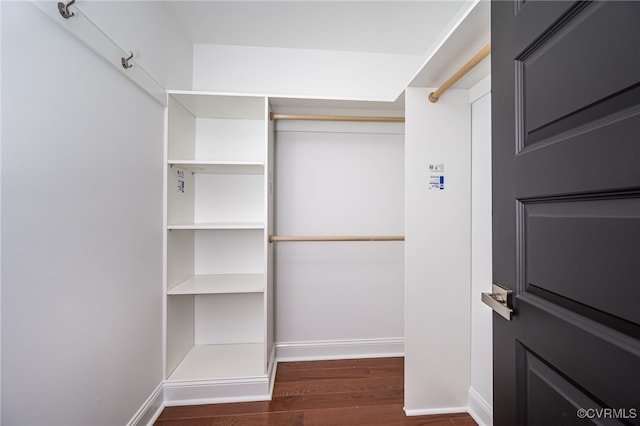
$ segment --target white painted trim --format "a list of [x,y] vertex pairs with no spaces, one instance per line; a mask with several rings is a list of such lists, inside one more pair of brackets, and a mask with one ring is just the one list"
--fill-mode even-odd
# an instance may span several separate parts
[[164,390],[163,383],[160,383],[127,424],[127,426],[152,425],[154,422],[158,418],[164,407]]
[[197,405],[218,404],[246,402],[269,401],[271,398],[267,395],[256,395],[252,396],[246,396],[224,397],[209,398],[187,399],[174,400],[165,402],[164,407]]
[[[162,237],[162,304],[162,377],[167,378],[167,336],[168,324],[167,319],[168,305],[167,286],[168,278],[167,274],[168,268],[168,260],[167,256],[168,250],[168,232],[163,231],[167,229],[168,223],[168,167],[163,167],[163,179],[162,230],[163,228]],[[163,165],[168,165],[168,125],[169,119],[168,96],[164,110],[163,141]]]
[[214,380],[186,381],[167,381],[163,382],[164,394],[164,406],[191,405],[239,402],[262,401],[271,400],[277,367],[275,344],[269,357],[266,375],[257,377]]
[[469,407],[468,412],[471,416],[476,422],[480,426],[489,426],[493,425],[493,421],[492,408],[471,386],[469,389]]
[[269,378],[269,392],[270,400],[273,393],[275,382],[275,377],[277,369],[276,347],[274,343],[270,356],[268,368],[267,370],[267,374]]
[[271,399],[271,385],[269,376],[262,376],[258,378],[225,380],[191,381],[164,381],[164,406],[192,405],[255,401],[263,401]]
[[489,74],[479,82],[471,88],[469,90],[469,103],[471,104],[475,102],[484,96],[491,92],[491,74]]
[[408,410],[404,407],[405,414],[408,416],[436,415],[441,414],[467,413],[469,413],[469,407],[463,406],[465,407],[445,407],[441,408],[419,409],[412,409]]
[[278,361],[294,361],[361,358],[393,357],[404,355],[404,338],[383,338],[379,339],[367,339],[345,340],[293,342],[276,342],[276,357]]
[[[166,381],[160,384],[143,405],[127,424],[129,426],[153,425],[165,407],[170,406],[241,402],[265,401],[270,400],[275,382],[275,378],[277,363],[275,359],[275,348],[274,346],[270,359],[268,374],[264,379],[260,378],[223,380],[214,381],[172,382]],[[267,393],[260,393],[260,389],[267,390]]]

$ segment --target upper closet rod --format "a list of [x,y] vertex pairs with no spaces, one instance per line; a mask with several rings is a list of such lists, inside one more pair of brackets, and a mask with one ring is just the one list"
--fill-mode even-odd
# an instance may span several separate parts
[[269,238],[269,242],[318,242],[341,241],[404,241],[405,237],[401,235],[391,236],[281,236],[271,235]]
[[322,121],[338,121],[361,122],[404,122],[406,117],[373,116],[354,116],[332,115],[295,114],[281,114],[272,112],[270,115],[270,120],[299,120]]
[[464,65],[451,77],[439,88],[435,91],[428,94],[428,99],[433,103],[437,102],[440,96],[461,78],[465,75],[486,57],[490,54],[491,50],[491,44],[489,43],[470,60]]

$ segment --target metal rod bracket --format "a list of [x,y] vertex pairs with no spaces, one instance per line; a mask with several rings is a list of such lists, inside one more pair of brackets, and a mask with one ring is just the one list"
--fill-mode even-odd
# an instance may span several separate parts
[[122,57],[121,59],[121,63],[124,69],[128,69],[132,67],[133,65],[128,62],[133,58],[134,54],[130,51],[130,56],[126,58]]
[[75,14],[75,13],[69,11],[69,6],[73,5],[74,4],[76,0],[72,0],[68,3],[58,2],[57,4],[58,10],[60,14],[64,19],[68,19],[76,15]]

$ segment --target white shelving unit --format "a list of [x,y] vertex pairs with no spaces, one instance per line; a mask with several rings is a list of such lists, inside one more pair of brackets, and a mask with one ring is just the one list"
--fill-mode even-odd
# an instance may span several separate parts
[[255,384],[263,382],[265,393],[269,392],[269,380],[273,361],[272,250],[267,238],[272,231],[273,126],[269,119],[269,102],[265,97],[175,91],[168,94],[166,165],[166,338],[165,375],[174,388],[182,382],[198,381],[198,399],[214,398],[216,385],[224,386],[231,379],[238,383],[248,382],[247,395],[256,395]]

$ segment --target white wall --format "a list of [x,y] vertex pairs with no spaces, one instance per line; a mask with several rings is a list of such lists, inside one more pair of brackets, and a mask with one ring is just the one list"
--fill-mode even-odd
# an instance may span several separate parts
[[[405,409],[409,415],[465,411],[468,404],[470,353],[470,244],[471,156],[470,108],[467,90],[449,90],[435,105],[427,100],[428,88],[407,88],[406,95],[405,189]],[[445,190],[428,189],[430,164],[444,164]]]
[[191,41],[182,31],[174,17],[164,2],[154,1],[118,1],[108,0],[79,2],[70,9],[78,8],[119,46],[126,51],[134,53],[134,59],[158,82],[164,87],[170,89],[191,89],[193,70],[193,45]]
[[[400,242],[276,242],[276,273],[277,277],[276,326],[279,359],[332,358],[363,356],[397,355],[402,353],[404,336],[403,264],[404,244]],[[277,125],[276,142],[276,229],[278,235],[404,235],[404,127],[402,123],[324,123],[279,121]]]
[[162,378],[162,171],[163,107],[79,42],[30,3],[2,2],[2,381],[2,424],[111,425],[127,423],[159,384]]
[[471,199],[471,367],[469,398],[470,409],[479,423],[487,425],[492,424],[493,399],[492,388],[492,310],[481,302],[481,292],[491,292],[492,274],[491,175],[491,109],[490,76],[488,76],[469,91],[472,110],[472,132],[471,167],[472,190]]
[[[404,348],[404,248],[402,242],[341,242],[337,243],[279,243],[275,244],[276,302],[275,300],[277,359],[340,358],[358,356],[400,355]],[[404,128],[402,124],[280,122],[276,126],[276,230],[278,235],[404,235]],[[310,50],[210,45],[194,45],[194,89],[267,94],[271,96],[381,100],[395,100],[421,61],[420,57],[410,56]],[[304,111],[300,109],[292,112],[363,115],[386,115],[383,110],[341,111]]]
[[243,93],[261,93],[283,96],[293,95],[314,98],[325,98],[379,100],[394,101],[403,90],[406,83],[422,64],[423,56],[382,54],[279,48],[270,48],[195,44],[194,49],[194,68],[193,85],[195,90],[218,90]]

